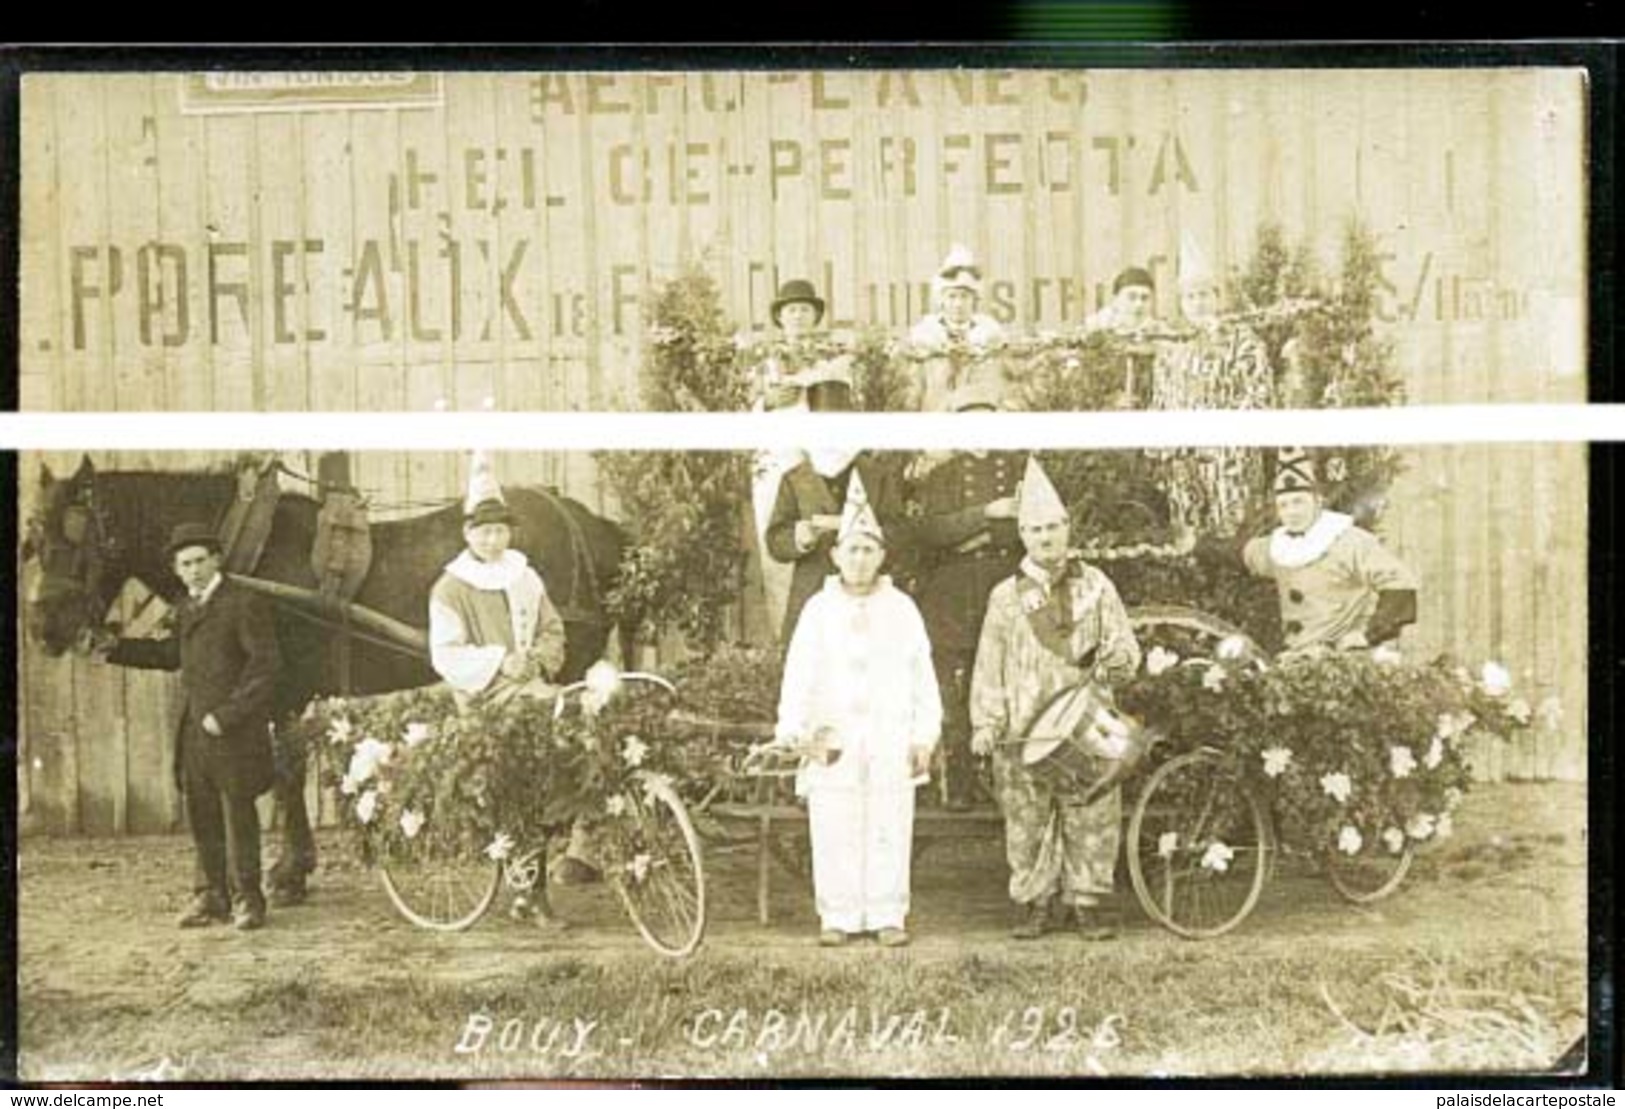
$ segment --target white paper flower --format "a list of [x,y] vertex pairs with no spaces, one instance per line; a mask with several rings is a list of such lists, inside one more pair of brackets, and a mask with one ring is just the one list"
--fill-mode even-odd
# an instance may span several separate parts
[[378,796],[375,790],[369,790],[356,801],[355,811],[357,819],[363,824],[370,824],[374,817],[378,801]]
[[648,752],[648,746],[636,735],[630,735],[623,740],[622,749],[622,756],[627,765],[636,768],[642,765]]
[[582,698],[583,709],[589,714],[596,714],[604,707],[620,688],[621,684],[620,671],[612,664],[604,660],[599,660],[588,669],[583,679],[585,688]]
[[1402,779],[1408,777],[1416,767],[1416,760],[1410,746],[1394,745],[1389,748],[1391,774],[1396,778]]
[[1225,682],[1226,673],[1223,667],[1216,665],[1208,668],[1202,679],[1203,687],[1211,691],[1216,692],[1221,691]]
[[1290,749],[1276,745],[1261,752],[1264,774],[1271,778],[1279,777],[1289,766],[1293,757],[1293,753]]
[[409,839],[415,838],[425,822],[424,816],[416,811],[408,809],[403,812],[399,822],[404,835]]
[[1448,838],[1453,832],[1453,817],[1448,811],[1437,817],[1434,829],[1434,836],[1435,840]]
[[1247,643],[1241,636],[1235,635],[1223,637],[1217,645],[1216,651],[1218,658],[1226,660],[1237,660],[1247,656]]
[[1359,853],[1363,846],[1363,838],[1357,828],[1350,825],[1344,825],[1339,832],[1338,841],[1338,847],[1344,853],[1352,856]]
[[332,719],[327,732],[327,738],[330,743],[337,745],[346,745],[351,742],[354,732],[353,724],[347,717],[339,716]]
[[658,788],[664,786],[669,788],[673,783],[668,775],[655,773],[644,775],[642,786],[644,802],[649,805],[655,804],[655,795]]
[[1174,854],[1178,844],[1178,832],[1169,831],[1161,834],[1158,839],[1157,851],[1159,856],[1165,859],[1171,858]]
[[1390,643],[1384,643],[1373,649],[1371,653],[1371,659],[1379,665],[1390,666],[1397,665],[1403,661],[1403,656],[1399,649]]
[[1422,840],[1429,838],[1434,832],[1436,827],[1436,819],[1433,815],[1425,813],[1417,813],[1408,823],[1406,829],[1407,834],[1413,839]]
[[1145,656],[1145,662],[1147,673],[1155,678],[1178,664],[1179,658],[1177,653],[1159,646],[1152,646]]
[[1519,724],[1527,727],[1533,718],[1533,709],[1526,700],[1520,697],[1514,699],[1508,703],[1506,711],[1508,716]]
[[515,842],[511,836],[504,832],[498,832],[494,838],[484,851],[485,855],[493,861],[501,861],[509,857],[514,846]]
[[1390,827],[1382,833],[1383,842],[1391,853],[1397,854],[1403,849],[1405,841],[1405,834],[1398,828]]
[[639,852],[625,865],[631,873],[635,881],[642,882],[646,877],[652,863],[652,856],[647,853]]
[[1347,462],[1342,456],[1334,456],[1328,460],[1326,468],[1326,478],[1329,483],[1341,483],[1346,480],[1348,475]]
[[612,817],[622,817],[627,810],[627,801],[625,797],[619,794],[612,794],[606,801],[605,807],[608,814]]
[[1512,685],[1511,674],[1505,667],[1494,661],[1489,661],[1483,665],[1480,677],[1480,683],[1485,693],[1492,697],[1501,697],[1510,692]]
[[1476,722],[1476,718],[1471,712],[1464,712],[1460,714],[1443,714],[1439,717],[1437,734],[1441,739],[1452,743],[1472,728]]
[[340,784],[341,793],[346,796],[351,796],[355,795],[359,788],[359,783],[353,778],[346,774]]
[[379,767],[388,762],[393,750],[390,745],[371,737],[367,737],[357,744],[352,755],[346,776],[353,779],[358,783],[363,783],[371,779]]
[[1438,767],[1443,760],[1444,750],[1443,744],[1437,735],[1432,738],[1423,758],[1424,765],[1430,770]]
[[425,722],[411,722],[406,725],[404,736],[404,743],[409,747],[414,747],[433,738],[433,729]]
[[1462,791],[1456,787],[1452,786],[1445,789],[1444,794],[1444,801],[1447,812],[1452,811],[1458,807],[1463,797]]
[[1227,871],[1230,863],[1234,857],[1234,851],[1222,842],[1216,841],[1208,846],[1203,855],[1201,861],[1202,867],[1209,870],[1219,872]]
[[1346,773],[1339,772],[1324,774],[1320,779],[1320,786],[1326,794],[1332,797],[1340,803],[1346,803],[1352,792],[1352,781]]

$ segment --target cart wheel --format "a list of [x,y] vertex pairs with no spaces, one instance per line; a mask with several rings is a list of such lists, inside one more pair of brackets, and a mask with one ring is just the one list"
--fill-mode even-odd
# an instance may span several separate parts
[[457,852],[449,847],[441,858],[429,851],[402,851],[381,863],[380,874],[385,890],[396,909],[410,922],[422,928],[438,931],[461,931],[473,925],[488,911],[499,889],[502,875],[502,865],[477,853]]
[[1203,749],[1174,758],[1154,771],[1134,807],[1128,833],[1128,864],[1133,887],[1144,911],[1155,921],[1183,937],[1198,939],[1220,936],[1236,927],[1255,907],[1267,877],[1274,839],[1263,809],[1239,777],[1235,762],[1216,752]]
[[629,868],[615,875],[613,883],[636,927],[645,940],[662,954],[678,958],[692,953],[701,942],[706,922],[705,886],[699,840],[684,805],[670,785],[659,779],[645,779],[642,790],[635,791],[627,818],[632,823]]
[[1379,901],[1396,891],[1406,876],[1414,858],[1413,846],[1408,842],[1400,853],[1395,854],[1379,851],[1365,852],[1353,858],[1337,851],[1327,852],[1324,856],[1327,877],[1340,895],[1351,903],[1364,904]]
[[1243,661],[1251,665],[1266,665],[1269,657],[1248,634],[1236,625],[1198,609],[1175,605],[1136,606],[1129,610],[1130,623],[1142,647],[1161,646],[1172,649],[1184,658],[1217,658],[1233,653],[1235,661]]

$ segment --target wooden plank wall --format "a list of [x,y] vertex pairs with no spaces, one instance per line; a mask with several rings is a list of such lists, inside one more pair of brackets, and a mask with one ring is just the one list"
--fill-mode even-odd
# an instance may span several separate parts
[[[180,75],[29,75],[22,92],[21,401],[25,410],[362,410],[596,409],[634,406],[646,292],[691,259],[711,270],[739,327],[762,327],[778,280],[809,274],[827,294],[835,327],[904,329],[921,312],[924,283],[950,241],[967,241],[987,263],[990,309],[1019,331],[1078,322],[1125,263],[1149,264],[1159,277],[1158,310],[1173,314],[1173,267],[1182,235],[1198,240],[1218,267],[1241,264],[1260,220],[1274,218],[1330,261],[1347,217],[1361,216],[1389,254],[1382,309],[1413,399],[1430,403],[1584,399],[1584,84],[1572,70],[1384,71],[446,74],[440,106],[199,115],[180,111]],[[1389,533],[1425,577],[1427,606],[1417,648],[1507,661],[1536,705],[1555,697],[1535,747],[1481,753],[1481,776],[1583,777],[1585,761],[1584,449],[1457,446],[1416,451],[1395,493]],[[18,653],[24,826],[83,832],[160,831],[179,820],[164,761],[173,693],[163,678],[44,659],[26,647]],[[456,496],[464,463],[454,455],[361,455],[357,480],[397,501]],[[504,460],[504,480],[553,484],[604,508],[588,456],[535,454]],[[100,465],[168,469],[220,463],[215,454],[98,454]]]
[[903,330],[922,312],[925,283],[951,241],[967,242],[987,265],[989,309],[1017,331],[1078,323],[1125,264],[1148,264],[1159,277],[1159,310],[1174,312],[1173,268],[1182,237],[1195,240],[1218,268],[1244,263],[1259,222],[1270,218],[1332,260],[1346,220],[1359,215],[1378,235],[1387,259],[1382,307],[1417,392],[1470,401],[1582,398],[1584,85],[1575,70],[1460,69],[1424,71],[1037,71],[619,74],[445,74],[441,106],[183,114],[180,74],[28,76],[22,100],[22,397],[41,409],[596,409],[634,406],[648,288],[694,260],[716,275],[732,320],[760,329],[778,279],[810,275],[829,296],[834,327]]

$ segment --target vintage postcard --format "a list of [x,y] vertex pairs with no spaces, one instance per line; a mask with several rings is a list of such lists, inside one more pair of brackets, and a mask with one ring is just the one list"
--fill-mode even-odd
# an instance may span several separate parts
[[101,443],[19,454],[19,1028],[24,1082],[1314,1075],[1579,1074],[1588,1064],[1587,454],[1584,444],[1459,442],[1061,450],[834,449],[793,439],[756,453],[606,440],[601,451],[412,450],[409,421],[480,412],[752,412],[802,428],[801,412],[1236,412],[1586,399],[1587,72],[1580,68],[60,73],[22,79],[20,402],[27,412],[354,412],[354,450]]

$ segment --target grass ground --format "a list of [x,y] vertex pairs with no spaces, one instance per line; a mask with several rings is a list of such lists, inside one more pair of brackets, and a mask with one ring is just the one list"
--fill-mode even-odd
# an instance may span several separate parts
[[185,901],[190,847],[179,837],[109,841],[26,840],[21,854],[19,1006],[22,1077],[36,1081],[161,1077],[173,1080],[339,1078],[583,1078],[1358,1073],[1417,1070],[1538,1070],[1552,1067],[1586,1026],[1584,787],[1546,784],[1489,786],[1469,797],[1454,838],[1427,851],[1396,898],[1366,909],[1343,904],[1308,866],[1285,864],[1250,919],[1232,935],[1206,942],[1180,941],[1129,910],[1129,928],[1117,942],[1089,945],[1067,934],[1028,944],[1010,941],[998,842],[940,846],[916,867],[913,947],[818,949],[806,880],[778,875],[773,927],[755,924],[752,859],[740,854],[709,855],[712,925],[697,956],[675,963],[645,949],[606,889],[562,890],[558,906],[578,927],[557,937],[494,914],[465,934],[428,935],[395,918],[373,875],[354,863],[343,841],[331,838],[310,905],[274,914],[265,932],[176,931],[169,922]]

